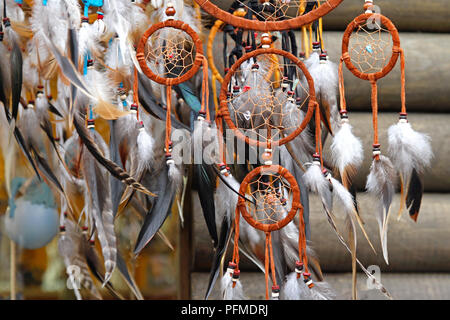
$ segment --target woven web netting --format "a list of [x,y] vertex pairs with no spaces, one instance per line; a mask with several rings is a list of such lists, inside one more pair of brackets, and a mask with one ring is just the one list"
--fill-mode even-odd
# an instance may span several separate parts
[[292,200],[292,191],[289,182],[279,174],[262,172],[262,173],[254,177],[249,183],[247,189],[247,193],[253,201],[246,201],[247,210],[253,219],[255,221],[264,224],[274,224],[286,217],[290,209],[290,200]]
[[290,60],[280,55],[274,54],[261,54],[243,62],[235,72],[228,86],[229,94],[227,100],[228,109],[231,119],[239,131],[253,139],[263,142],[270,140],[277,141],[289,134],[299,126],[303,118],[303,114],[300,110],[306,108],[309,95],[309,89],[305,81],[302,71]]
[[145,56],[147,64],[153,73],[162,78],[176,78],[182,76],[193,67],[196,53],[196,49],[192,39],[186,32],[172,27],[165,27],[155,31],[148,39],[145,46]]
[[392,54],[392,38],[388,30],[376,19],[368,19],[364,24],[360,24],[353,32],[350,38],[348,50],[352,64],[361,72],[367,74],[379,72],[388,64]]
[[[300,13],[299,9],[300,9],[302,4],[303,4],[308,0],[280,0],[258,1],[242,1],[238,0],[239,5],[246,11],[252,13],[252,19],[256,19],[262,21],[276,21],[289,19],[297,17]],[[220,2],[216,0],[212,0],[217,4],[220,4]]]

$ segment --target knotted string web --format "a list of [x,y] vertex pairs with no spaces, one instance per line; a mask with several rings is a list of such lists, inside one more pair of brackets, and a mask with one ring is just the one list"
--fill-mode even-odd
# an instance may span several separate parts
[[164,78],[174,78],[181,77],[193,67],[196,53],[196,48],[191,37],[187,33],[182,30],[170,27],[165,27],[155,31],[147,40],[145,47],[145,57],[147,64],[153,73],[158,76]]
[[306,108],[309,96],[309,89],[303,78],[303,73],[293,62],[278,54],[262,54],[244,61],[236,71],[228,84],[228,95],[227,104],[230,117],[235,125],[236,129],[256,140],[264,142],[269,140],[274,141],[282,139],[283,135],[287,135],[297,128],[303,119],[302,109]]
[[393,45],[392,38],[389,31],[376,19],[367,19],[365,23],[360,25],[354,29],[349,41],[349,50],[348,50],[352,64],[361,72],[367,74],[379,72],[387,65],[392,55],[392,47]]
[[256,19],[262,21],[275,21],[291,19],[296,17],[304,10],[300,9],[305,4],[306,0],[283,0],[255,1],[245,1],[237,0],[236,3],[248,13],[246,14],[250,14],[252,19]]
[[285,217],[290,209],[289,199],[292,199],[292,191],[289,182],[279,174],[264,174],[264,173],[255,177],[248,185],[248,194],[253,201],[246,201],[249,215],[250,214],[254,221],[265,224],[272,224],[276,223]]

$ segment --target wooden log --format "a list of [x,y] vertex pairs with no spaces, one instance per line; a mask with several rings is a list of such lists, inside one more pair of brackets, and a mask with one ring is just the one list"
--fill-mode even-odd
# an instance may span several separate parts
[[[448,94],[449,82],[447,70],[450,70],[450,60],[444,58],[450,56],[450,34],[436,34],[400,33],[401,45],[405,51],[406,65],[406,103],[409,111],[433,112],[450,112],[450,95]],[[395,67],[385,78],[378,80],[379,107],[381,111],[400,111],[400,60]],[[370,83],[355,77],[344,67],[344,78],[348,110],[370,110]],[[338,63],[341,55],[341,44],[343,32],[324,32],[324,42],[331,61]],[[213,50],[215,57],[222,57],[223,44],[221,35],[217,35],[215,39]],[[218,71],[223,72],[223,58],[214,59]],[[298,42],[302,38],[297,34]]]
[[[450,234],[448,228],[450,224],[450,197],[446,194],[424,194],[420,215],[416,224],[404,211],[401,221],[397,221],[397,213],[399,206],[399,194],[394,197],[392,208],[392,213],[389,220],[388,237],[389,265],[385,264],[382,256],[377,222],[373,208],[373,201],[367,194],[358,193],[357,197],[361,215],[364,220],[366,230],[377,252],[376,256],[358,229],[358,258],[366,267],[370,265],[379,265],[382,271],[397,272],[417,272],[421,271],[434,272],[450,271],[450,246]],[[351,259],[350,255],[339,241],[328,222],[321,203],[316,196],[312,195],[310,199],[310,217],[312,240],[313,246],[319,257],[324,272],[351,272]],[[195,252],[194,271],[208,272],[213,253],[210,239],[203,220],[200,206],[195,199],[194,206],[194,244]],[[257,270],[256,266],[242,256],[240,265],[242,270]],[[344,221],[342,216],[337,208],[335,213],[339,222]]]
[[[390,0],[375,0],[374,5],[378,6],[380,10],[379,12],[393,21],[399,31],[445,32],[450,32],[450,2],[446,0],[398,0],[394,1]],[[359,0],[345,0],[334,10],[324,17],[324,28],[327,30],[344,30],[349,22],[355,17],[363,12],[363,6],[364,2]]]

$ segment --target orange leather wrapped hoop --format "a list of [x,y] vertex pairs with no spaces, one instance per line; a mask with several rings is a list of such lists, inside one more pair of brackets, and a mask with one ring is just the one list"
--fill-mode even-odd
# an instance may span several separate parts
[[[342,44],[342,57],[348,69],[357,77],[361,79],[375,81],[385,76],[392,70],[396,63],[400,52],[400,41],[398,32],[394,24],[386,17],[380,14],[370,13],[365,13],[355,18],[347,27],[344,33]],[[381,71],[374,73],[362,73],[352,62],[349,53],[348,54],[349,41],[353,31],[359,26],[365,23],[369,19],[379,19],[382,24],[384,25],[391,35],[393,44],[391,57],[387,64]]]
[[294,176],[284,167],[277,165],[266,165],[257,167],[248,174],[241,183],[239,193],[241,194],[245,194],[249,183],[251,183],[254,178],[263,173],[279,174],[288,182],[292,191],[292,206],[287,216],[276,223],[270,224],[266,224],[256,221],[249,213],[246,206],[246,200],[241,197],[239,197],[237,206],[241,214],[248,223],[255,228],[265,232],[269,232],[281,229],[293,220],[298,210],[300,210],[300,214],[303,215],[303,208],[300,202],[300,190]]
[[300,68],[306,79],[308,84],[309,100],[307,113],[299,127],[290,134],[279,140],[272,140],[271,143],[272,146],[282,145],[292,140],[303,131],[311,119],[317,102],[315,96],[314,82],[309,72],[303,62],[289,52],[274,48],[270,48],[266,49],[258,49],[245,54],[240,59],[235,62],[225,76],[222,83],[219,97],[220,103],[220,110],[226,123],[234,132],[238,138],[245,141],[249,145],[265,147],[267,146],[267,141],[260,141],[250,138],[241,132],[232,121],[228,108],[227,93],[228,85],[233,75],[243,62],[253,57],[264,54],[274,54],[283,56],[290,60],[299,68]]
[[236,27],[249,30],[262,31],[279,31],[292,29],[296,29],[312,22],[327,14],[340,4],[344,0],[329,0],[322,4],[317,8],[304,15],[300,15],[294,18],[276,21],[263,21],[246,19],[232,14],[219,8],[209,0],[195,0],[196,3],[204,10],[216,18]]
[[[160,84],[167,85],[176,85],[188,80],[196,74],[203,62],[203,50],[202,41],[194,30],[187,24],[182,21],[176,20],[167,20],[153,25],[145,32],[141,38],[136,51],[136,57],[143,72],[150,79]],[[157,75],[151,70],[146,61],[145,54],[145,46],[148,39],[154,32],[165,27],[171,27],[186,32],[191,38],[194,44],[196,52],[192,67],[179,77],[175,78],[165,78]]]

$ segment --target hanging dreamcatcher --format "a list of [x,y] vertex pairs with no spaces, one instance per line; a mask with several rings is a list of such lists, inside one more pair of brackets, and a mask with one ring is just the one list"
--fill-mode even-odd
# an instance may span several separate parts
[[[223,79],[220,96],[221,109],[216,123],[220,133],[222,129],[222,118],[235,135],[251,146],[265,148],[262,156],[263,166],[258,166],[248,173],[241,183],[239,193],[240,195],[235,213],[233,258],[222,281],[224,299],[243,299],[242,287],[239,281],[239,238],[240,214],[254,228],[265,233],[265,251],[266,299],[269,299],[269,278],[271,273],[272,283],[272,299],[279,299],[281,284],[277,284],[272,245],[272,232],[281,230],[291,222],[298,213],[298,255],[295,261],[297,276],[293,281],[298,283],[298,288],[312,289],[310,295],[317,297],[309,270],[307,262],[305,228],[303,220],[303,208],[300,202],[300,190],[294,177],[287,169],[273,163],[273,148],[283,145],[298,136],[305,128],[317,107],[313,81],[308,71],[301,61],[289,52],[270,47],[271,41],[269,34],[263,34],[261,38],[261,48],[248,52],[233,64]],[[224,159],[219,166],[223,174],[228,175]],[[303,86],[299,80],[304,77],[307,85]],[[302,111],[302,106],[307,106],[306,112]],[[320,115],[316,111],[317,119],[320,122]],[[282,77],[276,77],[277,72]],[[318,145],[317,152],[321,152]]]
[[[349,186],[352,177],[356,174],[357,165],[354,161],[361,156],[352,152],[362,152],[358,140],[352,133],[352,128],[349,123],[346,105],[342,67],[344,63],[351,72],[358,78],[370,81],[371,85],[371,98],[374,134],[373,139],[373,160],[367,181],[366,188],[377,200],[377,216],[384,259],[388,262],[387,245],[387,227],[391,204],[394,193],[397,171],[400,177],[401,197],[400,214],[405,205],[409,211],[410,217],[415,221],[418,216],[423,189],[423,185],[420,175],[430,163],[432,153],[429,141],[429,137],[413,130],[407,119],[405,96],[405,59],[404,52],[400,45],[399,33],[393,23],[384,15],[373,13],[370,9],[374,3],[366,0],[364,7],[365,13],[355,18],[347,27],[343,37],[342,46],[342,55],[339,68],[340,110],[341,119],[340,128],[335,137],[332,148],[343,181]],[[387,75],[394,67],[399,57],[401,72],[401,109],[398,123],[390,127],[388,131],[389,152],[390,158],[381,154],[381,147],[378,135],[378,110],[377,81]]]
[[[168,20],[152,25],[144,34],[141,39],[137,48],[136,56],[143,73],[149,78],[157,83],[166,87],[166,124],[165,147],[166,164],[169,168],[169,176],[173,179],[179,180],[179,173],[172,155],[171,126],[172,86],[178,85],[192,78],[198,71],[203,66],[202,94],[201,107],[199,114],[199,120],[209,120],[208,99],[208,65],[206,57],[203,54],[203,49],[201,40],[194,30],[187,24],[182,21],[172,19],[176,12],[176,10],[170,2],[165,12]],[[135,73],[135,103],[137,106],[137,70]]]
[[[340,4],[343,0],[329,0],[316,7],[304,15],[301,15],[301,9],[306,1],[301,0],[289,1],[267,0],[263,1],[251,0],[245,1],[235,0],[228,12],[219,8],[219,1],[201,0],[195,0],[200,6],[204,10],[216,18],[236,27],[259,31],[274,31],[295,29],[308,24],[325,15],[331,11]],[[245,16],[236,15],[232,13],[238,8],[243,8],[246,12]]]

